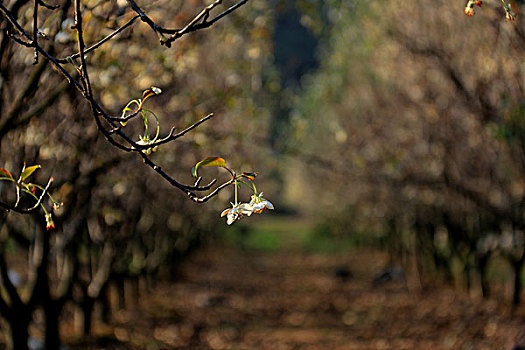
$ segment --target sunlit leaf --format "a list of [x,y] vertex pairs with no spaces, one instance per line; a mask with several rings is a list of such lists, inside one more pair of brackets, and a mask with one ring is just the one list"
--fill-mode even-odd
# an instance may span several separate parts
[[35,165],[23,169],[21,176],[21,181],[25,181],[32,173],[41,167],[40,165]]
[[160,88],[156,87],[151,87],[151,88],[144,91],[143,94],[143,101],[147,99],[149,97],[157,95],[163,92],[162,91]]
[[208,167],[211,166],[227,168],[227,166],[226,162],[223,158],[219,157],[209,157],[199,162],[193,167],[192,171],[192,175],[197,178],[197,171],[199,167],[204,167],[204,166]]
[[241,177],[243,177],[249,180],[249,181],[253,181],[256,177],[259,174],[255,172],[243,172],[241,175]]
[[11,173],[7,170],[3,168],[0,168],[0,177],[7,177],[13,179],[13,177]]

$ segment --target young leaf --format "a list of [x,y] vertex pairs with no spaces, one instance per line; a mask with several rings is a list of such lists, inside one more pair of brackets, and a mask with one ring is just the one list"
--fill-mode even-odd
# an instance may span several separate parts
[[31,174],[39,168],[42,166],[38,165],[35,165],[23,169],[22,173],[20,177],[21,181],[25,181]]
[[256,177],[259,174],[255,172],[243,172],[241,175],[241,177],[248,179],[249,181],[253,181]]
[[0,168],[0,177],[7,177],[13,179],[13,177],[9,171],[3,168]]
[[143,104],[146,99],[152,96],[158,95],[158,94],[162,93],[162,90],[160,88],[156,87],[151,87],[151,88],[144,91],[143,93],[142,102],[141,104]]
[[193,167],[192,171],[192,175],[197,178],[197,171],[199,167],[208,166],[213,166],[227,168],[227,166],[226,162],[223,158],[219,157],[209,157],[199,162]]

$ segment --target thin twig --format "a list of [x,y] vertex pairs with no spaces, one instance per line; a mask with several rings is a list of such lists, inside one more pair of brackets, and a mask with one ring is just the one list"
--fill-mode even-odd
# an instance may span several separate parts
[[127,116],[123,117],[111,117],[109,118],[113,121],[120,122],[127,122],[137,116],[138,116],[142,109],[139,109]]
[[134,0],[127,0],[133,10],[140,16],[141,20],[150,26],[154,32],[158,35],[161,40],[161,42],[164,37],[163,34],[164,32],[162,28],[163,27],[158,26],[152,19],[148,17],[140,7],[136,4]]
[[38,44],[38,39],[37,41],[38,35],[38,14],[39,0],[34,0],[33,24],[33,45],[35,46],[34,55],[34,60],[33,64],[38,64],[38,50],[35,48]]
[[184,185],[175,180],[171,177],[159,166],[154,163],[147,155],[140,151],[139,154],[143,159],[145,164],[149,165],[149,166],[166,180],[173,186],[176,187],[185,192],[194,191],[207,191],[216,183],[216,179],[212,180],[208,185],[202,186],[192,186]]
[[2,202],[0,202],[0,207],[8,211],[13,211],[19,213],[26,214],[35,211],[41,205],[44,198],[47,193],[50,186],[53,181],[53,178],[49,178],[48,182],[37,201],[32,207],[26,208],[19,208],[18,205],[10,205],[6,203]]
[[[170,47],[172,42],[173,42],[182,36],[191,32],[210,27],[216,22],[227,15],[233,12],[248,2],[248,0],[242,0],[237,3],[226,10],[220,14],[208,21],[207,18],[211,10],[222,2],[221,0],[216,0],[215,2],[208,6],[199,13],[187,26],[182,29],[177,31],[162,43],[168,47]],[[204,20],[200,23],[198,23],[201,18]]]
[[79,90],[83,90],[81,84],[75,79],[58,63],[56,59],[45,50],[38,44],[34,45],[32,38],[13,17],[8,9],[0,1],[0,10],[6,17],[11,24],[18,30],[21,35],[30,40],[32,45],[43,55],[50,61],[52,62],[55,67],[60,73],[64,75],[69,82],[74,84]]
[[78,33],[77,38],[79,52],[78,53],[81,63],[81,80],[84,85],[84,90],[85,96],[89,101],[92,96],[91,84],[90,83],[87,65],[84,52],[85,46],[83,35],[82,21],[81,4],[80,0],[75,0],[75,7],[74,11],[75,15],[75,23],[74,27]]
[[19,44],[26,47],[33,47],[33,44],[30,42],[26,42],[19,38],[15,36],[9,31],[6,32],[7,36],[14,41]]
[[42,6],[50,10],[54,10],[59,8],[61,6],[59,5],[52,5],[48,4],[41,0],[38,0],[38,3]]
[[139,145],[139,149],[147,149],[162,145],[177,139],[183,136],[190,131],[196,128],[213,117],[215,114],[211,113],[206,116],[185,129],[174,135],[175,129],[176,128],[172,128],[169,134],[165,137],[155,142],[149,144],[143,145]]
[[[127,0],[132,8],[140,17],[142,21],[149,25],[158,36],[162,45],[170,47],[173,42],[184,35],[189,33],[212,26],[213,24],[227,15],[233,12],[248,2],[248,0],[242,0],[221,13],[210,20],[208,20],[211,11],[216,7],[222,3],[222,0],[218,0],[207,6],[196,15],[186,26],[181,29],[170,29],[164,28],[155,23],[151,18],[147,16],[145,12],[138,6],[134,0]],[[167,39],[165,34],[171,34]]]
[[224,183],[216,188],[210,193],[207,195],[202,197],[198,197],[195,193],[189,192],[187,192],[188,195],[190,199],[197,203],[202,203],[206,202],[210,199],[215,196],[222,190],[228,186],[232,185],[233,184],[235,180],[234,179],[230,179],[230,180]]
[[[102,39],[84,50],[84,54],[90,53],[91,52],[95,50],[110,40],[115,36],[122,32],[122,31],[130,26],[134,23],[136,19],[140,17],[139,15],[136,15],[123,25]],[[80,57],[79,53],[77,53],[72,55],[67,58],[59,59],[57,59],[57,62],[64,64],[68,63],[68,58],[72,59],[76,59]]]

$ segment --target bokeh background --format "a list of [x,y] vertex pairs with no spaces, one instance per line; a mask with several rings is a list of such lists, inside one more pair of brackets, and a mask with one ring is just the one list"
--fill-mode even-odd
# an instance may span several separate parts
[[[64,206],[55,213],[56,230],[47,232],[42,214],[1,213],[2,297],[8,306],[2,314],[2,346],[12,347],[13,328],[28,330],[30,348],[57,348],[60,340],[72,349],[165,349],[169,348],[226,349],[511,349],[519,340],[525,310],[521,307],[525,238],[525,34],[521,13],[509,23],[499,1],[485,1],[473,17],[465,17],[463,1],[252,0],[211,27],[183,37],[170,48],[161,45],[149,26],[138,22],[87,57],[94,93],[111,115],[120,115],[123,107],[153,85],[164,91],[147,102],[159,117],[162,131],[181,130],[213,111],[215,117],[176,142],[161,146],[151,157],[182,183],[192,183],[191,167],[208,156],[222,156],[234,170],[258,172],[257,187],[276,208],[229,225],[218,216],[233,200],[233,187],[205,204],[196,204],[156,175],[136,155],[120,152],[99,135],[88,105],[43,58],[34,66],[33,50],[19,46],[8,37],[6,17],[0,18],[0,166],[18,175],[23,163],[43,165],[33,178],[39,184],[54,176],[51,193]],[[40,10],[41,45],[62,59],[77,51],[71,1],[55,1],[59,10]],[[84,1],[85,40],[89,44],[99,40],[135,15],[126,1]],[[181,28],[209,2],[156,0],[140,4],[150,17],[166,27]],[[4,2],[26,28],[32,28],[33,3],[21,0]],[[204,167],[198,171],[206,179],[229,179],[227,171]],[[0,182],[2,201],[13,202],[16,194],[11,184]],[[22,307],[13,300],[8,284],[16,285]],[[138,139],[141,123],[125,126]],[[241,190],[240,200],[249,201],[250,192]],[[74,75],[75,67],[66,63],[64,67]],[[513,9],[524,8],[519,0]]]

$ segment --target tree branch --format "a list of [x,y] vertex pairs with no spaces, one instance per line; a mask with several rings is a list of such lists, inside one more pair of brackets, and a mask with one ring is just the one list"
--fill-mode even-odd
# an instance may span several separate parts
[[[139,15],[136,15],[123,25],[96,43],[92,45],[88,48],[84,50],[84,54],[86,54],[96,50],[97,49],[117,35],[119,34],[134,23],[136,19],[140,17]],[[64,64],[68,63],[68,59],[76,59],[80,57],[80,53],[77,53],[62,59],[57,59],[57,62]]]
[[44,198],[47,193],[50,186],[53,181],[53,178],[50,178],[47,184],[39,197],[37,201],[32,207],[26,208],[19,208],[16,204],[15,206],[2,202],[0,202],[0,207],[8,211],[12,211],[23,214],[27,214],[32,212],[36,210],[41,205]]
[[[247,3],[248,0],[244,0],[240,1],[223,12],[215,17],[208,21],[207,19],[211,10],[218,5],[222,3],[222,0],[216,0],[215,2],[208,6],[204,9],[186,26],[182,29],[177,31],[162,43],[168,47],[170,47],[172,42],[173,42],[185,34],[212,26],[213,24],[227,15],[233,12],[242,6]],[[202,19],[202,23],[198,23],[201,19]]]
[[[208,191],[216,182],[216,178],[207,185],[201,187],[199,178],[193,186],[182,184],[167,174],[145,154],[144,150],[176,140],[202,124],[213,117],[213,113],[208,115],[177,134],[173,127],[167,136],[155,142],[146,145],[137,143],[123,131],[121,126],[115,122],[133,118],[135,114],[122,118],[110,117],[95,100],[93,94],[86,61],[85,54],[96,49],[113,38],[135,22],[138,17],[150,26],[161,38],[161,43],[169,47],[171,43],[180,37],[190,32],[209,27],[219,20],[246,4],[248,0],[242,0],[208,21],[211,11],[223,2],[221,0],[217,0],[203,9],[181,30],[170,30],[160,27],[144,13],[134,0],[127,0],[130,5],[137,15],[103,39],[86,49],[83,34],[81,4],[80,0],[74,0],[75,23],[73,27],[77,32],[78,53],[61,60],[56,58],[39,45],[35,36],[31,37],[16,20],[9,10],[0,1],[0,12],[4,14],[9,22],[35,49],[37,53],[45,57],[68,81],[74,85],[90,105],[93,117],[99,130],[107,141],[116,147],[127,152],[136,152],[141,156],[145,164],[150,167],[173,186],[183,191],[195,202],[202,203],[206,201],[231,183],[231,180],[216,188],[213,192],[204,197],[197,197],[192,191]],[[80,82],[72,77],[61,65],[72,59],[80,59],[81,65],[77,70],[79,74]],[[15,210],[17,206],[10,206],[0,202],[0,207],[11,210]],[[41,6],[41,0],[35,0],[35,7]],[[33,23],[36,29],[37,18],[35,14]],[[165,38],[165,34],[173,33],[169,38]],[[118,141],[116,137],[121,138],[125,144]]]
[[35,48],[38,44],[38,39],[37,41],[38,35],[38,14],[39,0],[34,0],[33,22],[33,45],[35,46],[34,55],[34,63],[32,64],[38,64],[38,50]]
[[[162,45],[170,47],[173,42],[184,35],[195,31],[209,27],[227,15],[233,12],[248,2],[248,0],[242,0],[221,13],[210,20],[208,20],[211,11],[216,7],[222,3],[222,0],[216,0],[211,4],[207,6],[196,15],[186,26],[181,29],[167,29],[158,25],[138,6],[134,0],[127,0],[131,7],[140,17],[142,21],[149,25],[158,36]],[[166,38],[165,34],[172,34]]]

